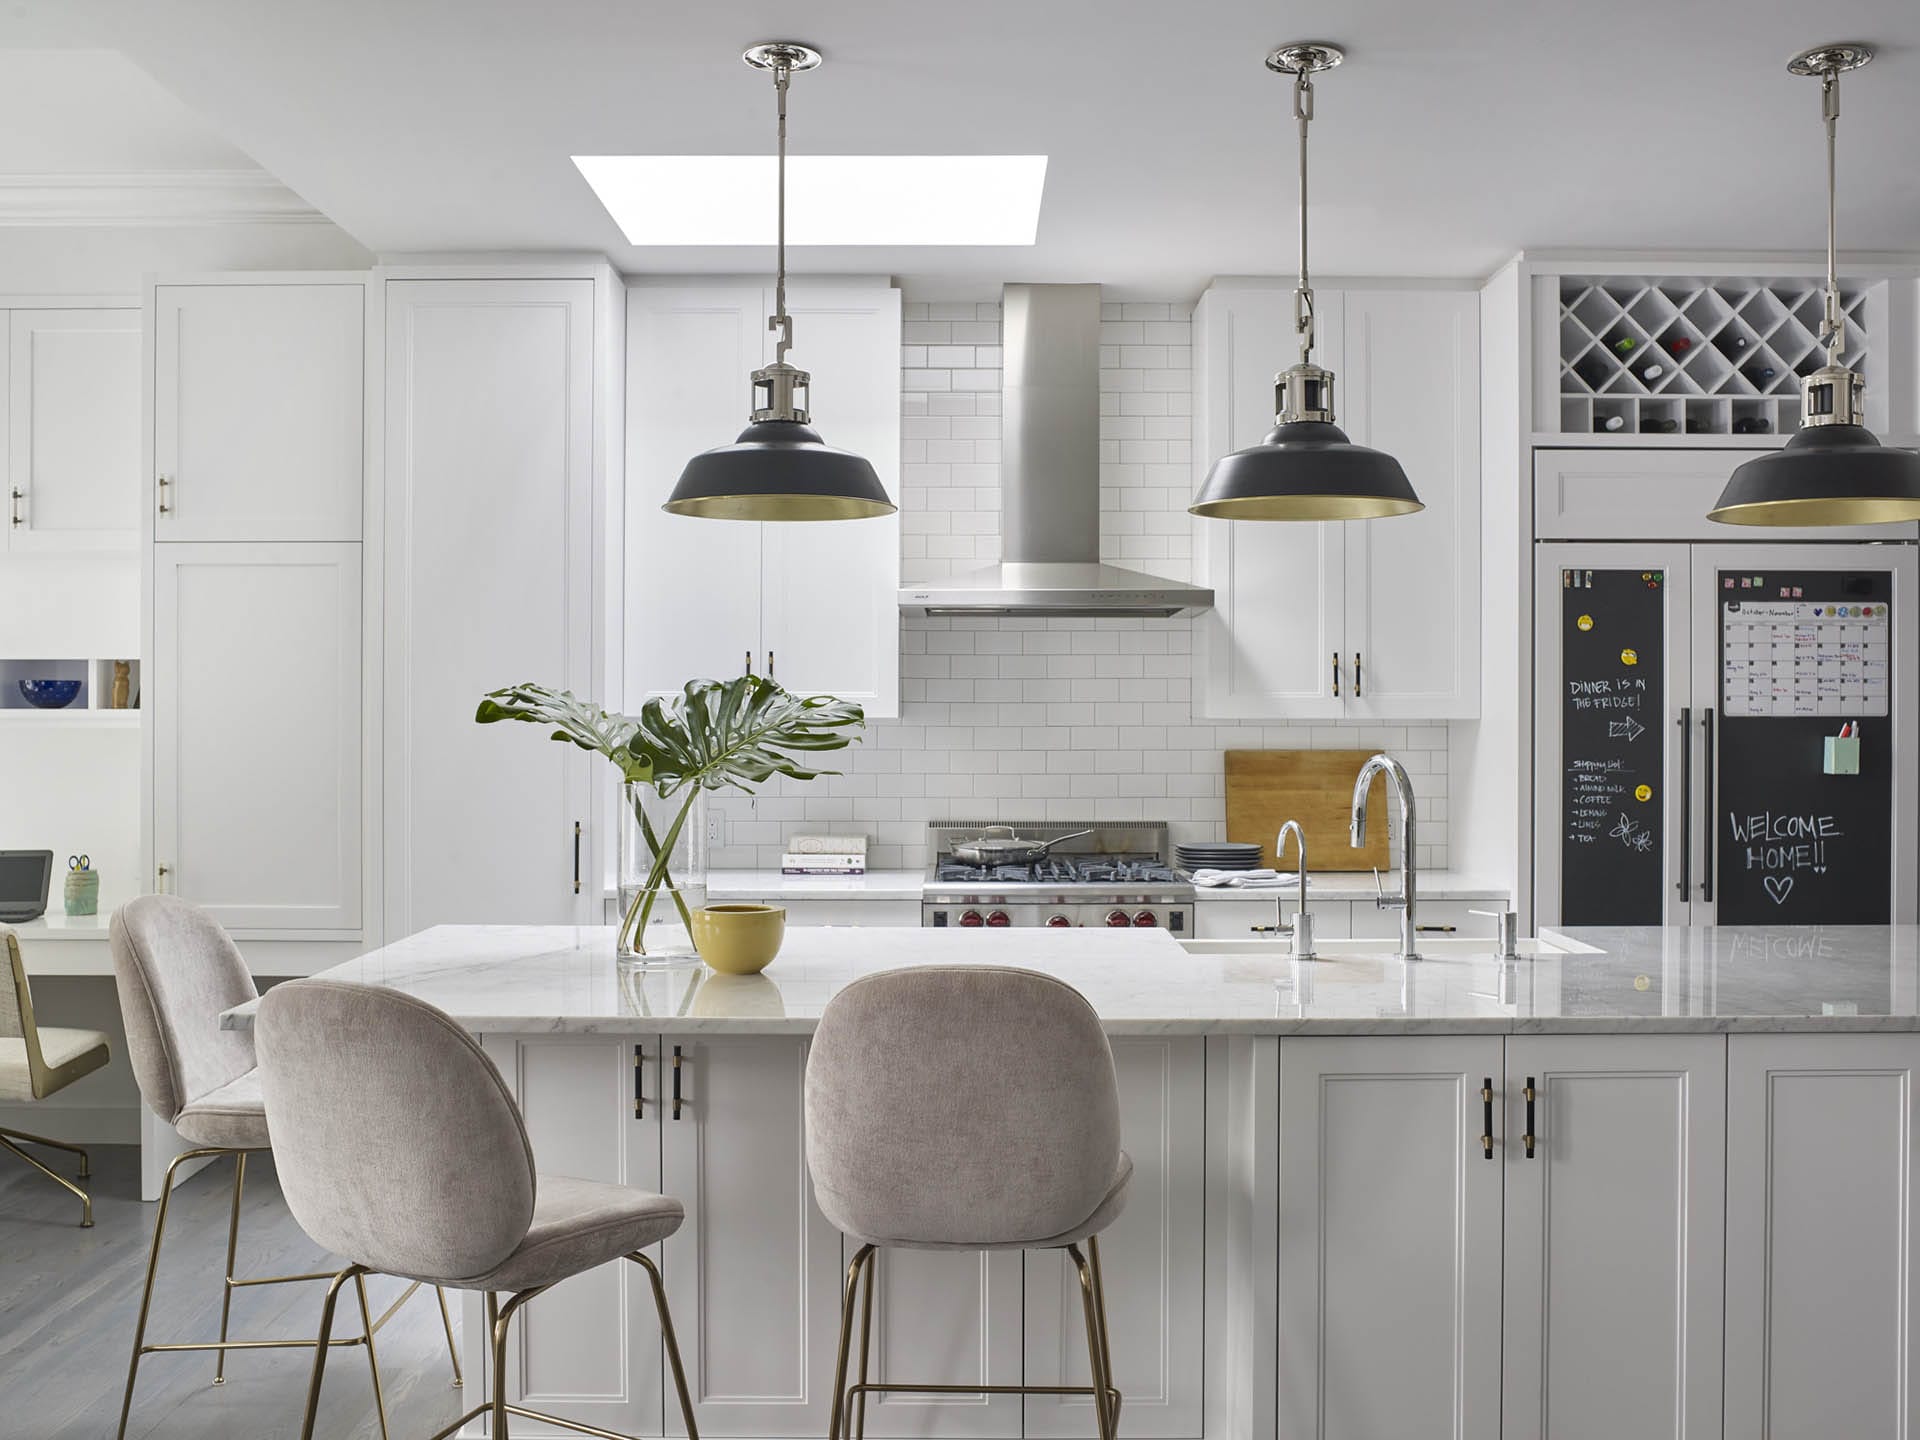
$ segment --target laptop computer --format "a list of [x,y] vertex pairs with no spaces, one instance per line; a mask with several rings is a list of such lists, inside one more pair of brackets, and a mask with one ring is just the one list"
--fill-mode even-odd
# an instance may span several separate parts
[[49,850],[0,850],[0,923],[19,924],[39,918],[46,911],[53,865],[53,853]]

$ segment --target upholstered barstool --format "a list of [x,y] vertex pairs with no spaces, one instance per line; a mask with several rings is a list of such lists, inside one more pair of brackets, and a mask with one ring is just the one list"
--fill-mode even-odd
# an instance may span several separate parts
[[333,1278],[324,1306],[301,1437],[312,1438],[335,1303],[344,1284],[372,1270],[485,1295],[490,1332],[492,1396],[434,1436],[439,1440],[483,1414],[490,1415],[492,1440],[508,1440],[508,1413],[606,1438],[610,1432],[506,1403],[507,1344],[512,1318],[526,1303],[560,1281],[624,1257],[648,1274],[689,1440],[699,1439],[660,1272],[643,1250],[678,1231],[685,1213],[678,1200],[630,1186],[537,1174],[523,1119],[502,1077],[471,1036],[436,1007],[393,990],[317,979],[287,983],[267,993],[258,1010],[256,1032],[276,1163],[292,1215],[313,1240],[353,1261]]
[[[1119,1102],[1111,1051],[1095,1011],[1073,987],[1036,972],[983,965],[907,968],[870,975],[847,986],[825,1007],[810,1051],[805,1081],[806,1149],[818,1204],[835,1226],[857,1243],[844,1288],[829,1440],[864,1433],[865,1396],[874,1392],[1090,1394],[1102,1440],[1115,1437],[1121,1398],[1113,1384],[1098,1236],[1122,1211],[1133,1165],[1119,1144]],[[1092,1382],[1088,1387],[868,1382],[875,1254],[882,1247],[978,1250],[1064,1249],[1080,1278]],[[858,1380],[846,1384],[856,1301],[861,1315]]]
[[[227,933],[205,911],[175,896],[149,895],[127,902],[111,918],[110,945],[130,1059],[145,1105],[195,1147],[170,1162],[163,1183],[135,1331],[118,1434],[124,1438],[140,1360],[153,1352],[216,1351],[215,1385],[223,1384],[226,1351],[313,1347],[317,1340],[229,1340],[230,1309],[236,1288],[331,1279],[333,1272],[237,1278],[234,1272],[247,1156],[269,1147],[268,1123],[250,1034],[220,1028],[221,1012],[259,997],[249,969]],[[148,1344],[145,1337],[175,1174],[188,1162],[229,1156],[235,1162],[218,1341]],[[363,1333],[326,1343],[366,1346],[381,1434],[386,1435],[386,1417],[374,1336],[419,1286],[413,1284],[377,1319],[371,1314],[363,1278],[357,1286]],[[438,1297],[456,1386],[461,1383],[457,1349],[445,1297]]]
[[[0,1102],[37,1102],[107,1064],[110,1056],[107,1037],[98,1031],[38,1026],[17,935],[11,928],[1,927],[8,974],[0,979]],[[15,1143],[24,1142],[70,1153],[79,1156],[78,1179],[90,1178],[89,1154],[81,1147],[0,1126],[0,1149],[10,1152],[77,1197],[83,1205],[82,1228],[93,1227],[91,1195]]]

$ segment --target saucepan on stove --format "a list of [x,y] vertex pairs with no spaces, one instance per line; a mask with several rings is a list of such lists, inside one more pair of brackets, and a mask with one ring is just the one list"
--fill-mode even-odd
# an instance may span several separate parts
[[1020,839],[1012,826],[996,825],[987,827],[977,840],[953,845],[951,853],[965,863],[982,866],[1033,864],[1045,858],[1054,846],[1066,840],[1080,838],[1093,833],[1090,829],[1063,835],[1044,842]]

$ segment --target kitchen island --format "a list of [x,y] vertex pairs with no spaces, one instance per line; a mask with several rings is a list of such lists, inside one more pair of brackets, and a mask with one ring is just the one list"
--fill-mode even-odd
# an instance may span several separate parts
[[[1085,992],[1113,1035],[1126,1145],[1137,1166],[1128,1208],[1104,1240],[1125,1434],[1156,1440],[1249,1436],[1889,1434],[1919,1420],[1913,1079],[1920,1060],[1920,930],[1888,928],[1584,930],[1544,938],[1548,953],[1503,962],[1481,941],[1434,942],[1431,958],[1409,964],[1354,941],[1306,964],[1285,959],[1284,941],[1177,941],[1161,931],[796,928],[764,976],[720,977],[698,968],[620,975],[607,929],[440,927],[326,972],[423,996],[475,1031],[521,1103],[542,1169],[662,1188],[687,1203],[688,1221],[661,1254],[703,1432],[776,1440],[824,1434],[845,1246],[809,1198],[801,1101],[808,1036],[830,996],[858,975],[909,963],[1010,963],[1057,974]],[[875,1324],[884,1363],[898,1374],[984,1383],[1079,1381],[1077,1298],[1059,1256],[889,1252],[880,1271]],[[675,1427],[647,1298],[614,1266],[536,1301],[508,1383],[530,1405],[636,1434]],[[873,1437],[1092,1435],[1092,1411],[1073,1397],[892,1395],[872,1405]]]

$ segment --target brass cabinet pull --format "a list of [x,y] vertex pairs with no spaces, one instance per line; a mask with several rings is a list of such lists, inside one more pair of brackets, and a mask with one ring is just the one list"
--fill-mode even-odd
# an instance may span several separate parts
[[167,500],[167,490],[171,483],[165,475],[157,476],[158,502],[158,513],[163,515],[171,513]]
[[1523,1092],[1525,1103],[1525,1132],[1523,1136],[1524,1149],[1526,1158],[1535,1158],[1536,1137],[1535,1132],[1537,1094],[1534,1077],[1528,1076]]
[[744,663],[745,669],[744,673],[752,676],[753,672],[752,654],[750,648],[745,651],[745,659]]
[[633,1096],[634,1118],[639,1119],[644,1117],[644,1055],[642,1046],[637,1044],[633,1047]]
[[157,876],[156,893],[167,893],[166,879],[171,872],[169,867],[163,864],[157,867]]
[[682,1111],[684,1100],[682,1086],[683,1056],[682,1047],[675,1045],[672,1052],[672,1118],[677,1121],[682,1118]]
[[1483,1148],[1483,1158],[1493,1159],[1493,1093],[1491,1077],[1485,1077],[1480,1094],[1483,1104],[1483,1132],[1480,1137]]
[[1337,698],[1341,695],[1340,682],[1340,665],[1338,651],[1332,653],[1332,696]]
[[1361,653],[1357,650],[1354,654],[1353,671],[1353,690],[1355,698],[1361,698],[1363,693],[1362,688],[1362,676]]

